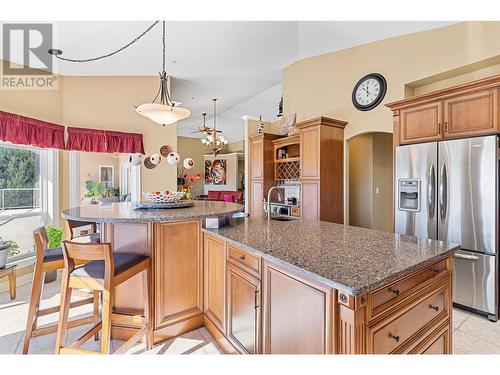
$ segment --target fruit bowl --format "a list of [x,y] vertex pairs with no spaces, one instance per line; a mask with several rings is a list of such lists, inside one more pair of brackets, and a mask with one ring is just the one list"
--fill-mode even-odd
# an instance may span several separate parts
[[143,192],[143,196],[145,199],[155,203],[170,203],[179,201],[183,199],[185,195],[185,193],[176,191],[170,192],[168,191],[162,192],[156,191],[158,192]]

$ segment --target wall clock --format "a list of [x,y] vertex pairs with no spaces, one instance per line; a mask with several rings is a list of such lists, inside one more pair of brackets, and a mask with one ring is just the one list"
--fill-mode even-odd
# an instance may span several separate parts
[[379,105],[385,96],[387,88],[387,84],[385,78],[381,74],[375,73],[371,73],[360,79],[355,86],[352,93],[352,100],[353,104],[358,110],[367,111],[372,109]]

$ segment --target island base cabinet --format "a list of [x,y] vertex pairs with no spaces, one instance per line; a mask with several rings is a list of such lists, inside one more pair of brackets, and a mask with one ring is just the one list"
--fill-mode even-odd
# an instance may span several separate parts
[[227,304],[228,308],[227,337],[228,339],[240,353],[251,354],[261,354],[261,309],[260,292],[261,284],[259,280],[251,276],[242,270],[231,264],[227,265]]
[[264,354],[327,354],[333,352],[332,343],[333,315],[332,302],[334,291],[332,289],[305,279],[278,268],[267,262],[264,265],[264,307],[263,330]]
[[187,221],[182,222],[156,223],[154,241],[154,271],[155,287],[154,293],[155,339],[163,339],[203,326],[203,259],[201,239],[201,221]]

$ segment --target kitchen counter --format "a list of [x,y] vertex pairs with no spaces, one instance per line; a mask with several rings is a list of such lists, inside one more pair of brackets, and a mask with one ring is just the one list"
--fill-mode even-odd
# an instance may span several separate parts
[[305,220],[297,220],[284,222],[262,219],[231,219],[231,225],[215,230],[202,229],[236,246],[243,248],[264,258],[278,263],[292,272],[303,275],[351,295],[360,295],[408,274],[429,264],[449,256],[460,245],[414,237],[331,223]]
[[132,202],[127,202],[91,205],[71,208],[63,211],[62,216],[66,219],[84,221],[94,221],[98,223],[125,223],[171,222],[198,219],[209,217],[218,217],[238,212],[243,210],[245,206],[235,203],[230,203],[215,201],[194,201],[194,207],[174,209],[134,209]]

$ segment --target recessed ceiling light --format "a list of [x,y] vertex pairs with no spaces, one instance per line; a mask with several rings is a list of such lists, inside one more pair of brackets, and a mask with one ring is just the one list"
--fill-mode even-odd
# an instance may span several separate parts
[[172,60],[172,64],[177,64],[178,62],[178,60]]

